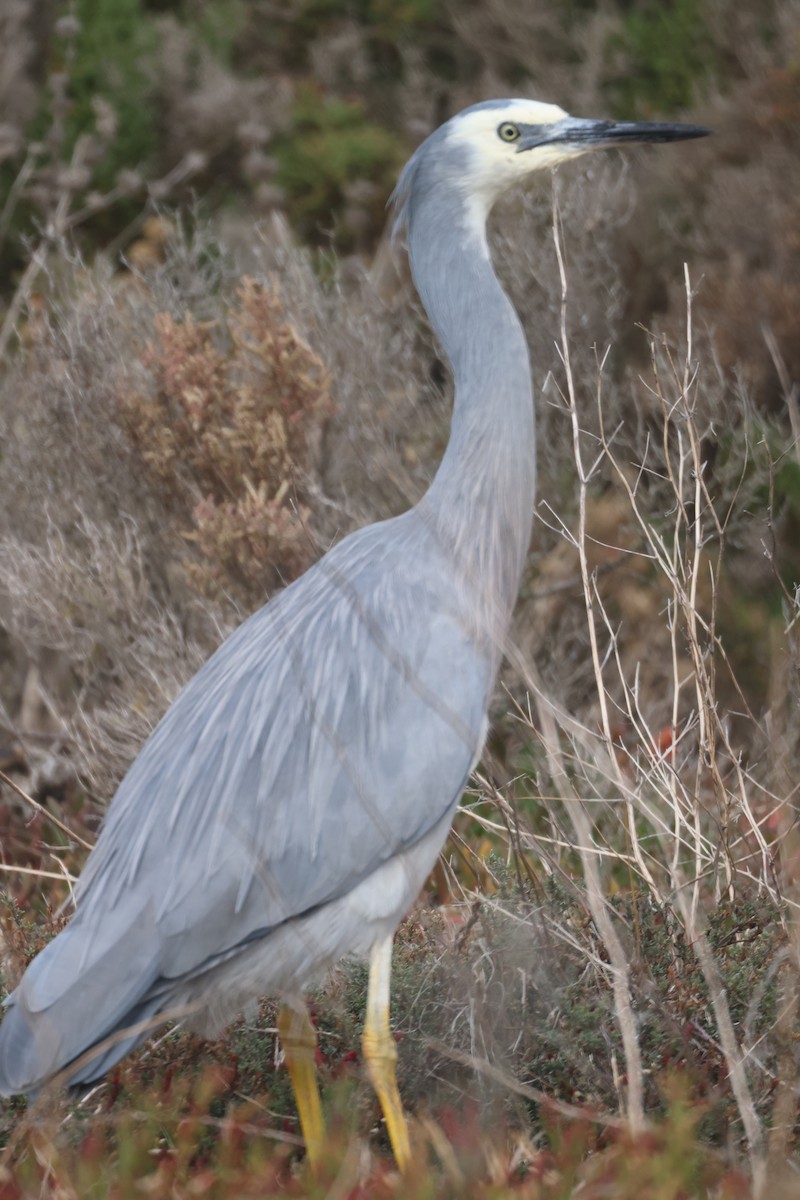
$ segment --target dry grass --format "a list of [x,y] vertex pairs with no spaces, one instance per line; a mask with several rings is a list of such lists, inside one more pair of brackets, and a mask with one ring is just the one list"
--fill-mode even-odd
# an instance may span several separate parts
[[[709,472],[705,386],[710,364],[698,361],[693,342],[693,295],[686,272],[686,330],[681,347],[652,336],[652,369],[644,383],[659,419],[633,459],[615,414],[609,419],[604,354],[597,352],[593,399],[576,386],[568,324],[569,303],[560,214],[555,208],[555,232],[562,301],[558,397],[572,432],[577,498],[575,518],[564,520],[544,500],[545,520],[559,529],[577,561],[591,683],[580,709],[566,709],[530,660],[517,653],[511,660],[529,692],[515,712],[537,765],[535,777],[519,779],[502,792],[486,791],[508,823],[508,853],[531,878],[568,879],[595,931],[602,963],[587,948],[586,969],[604,974],[622,1041],[618,1097],[633,1129],[642,1129],[647,1086],[639,1034],[642,1002],[660,966],[642,938],[640,906],[665,913],[673,943],[693,953],[704,982],[715,1044],[723,1058],[756,1196],[771,1196],[783,1176],[797,1118],[798,1053],[785,1039],[795,1011],[799,977],[796,833],[797,728],[793,716],[798,684],[797,595],[781,584],[784,608],[771,627],[773,674],[768,711],[755,715],[737,684],[717,620],[728,533],[736,525],[750,464],[746,443],[739,461],[739,489],[722,494]],[[780,994],[770,1023],[753,1039],[753,1010],[744,1026],[732,1019],[719,944],[712,946],[708,931],[720,909],[750,896],[761,897],[781,931],[771,976],[780,975]],[[661,598],[659,616],[648,628],[646,655],[663,659],[656,694],[645,662],[631,657],[627,641],[641,637],[615,606],[613,575],[626,569]],[[613,488],[625,503],[614,506],[623,540],[602,547],[611,559],[612,575],[599,569],[589,514],[600,489]],[[502,822],[469,805],[470,818],[494,837],[502,836]],[[624,918],[607,897],[622,890],[633,901]],[[753,1009],[765,1000],[764,988],[752,977]],[[735,718],[722,701],[722,692],[736,700]],[[573,932],[556,932],[575,948]],[[596,408],[587,423],[586,403]],[[746,926],[733,939],[750,937]]]

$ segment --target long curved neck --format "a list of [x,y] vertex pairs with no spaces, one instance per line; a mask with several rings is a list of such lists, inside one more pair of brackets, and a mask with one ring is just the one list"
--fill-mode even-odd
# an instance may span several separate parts
[[485,213],[471,208],[460,190],[438,187],[420,198],[413,208],[409,228],[409,250],[413,276],[435,332],[452,367],[456,388],[450,440],[437,474],[417,509],[422,517],[433,524],[458,567],[490,607],[484,618],[490,623],[492,640],[503,641],[517,593],[531,533],[535,486],[535,429],[530,364],[527,346],[519,318],[494,273],[485,234]]

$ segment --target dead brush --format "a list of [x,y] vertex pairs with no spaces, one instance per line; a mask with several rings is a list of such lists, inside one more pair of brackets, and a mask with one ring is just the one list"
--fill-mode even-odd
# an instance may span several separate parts
[[[567,336],[568,284],[557,199],[554,191],[554,234],[562,285],[560,405],[570,426],[577,479],[577,517],[563,522],[552,510],[545,516],[576,552],[593,683],[580,714],[570,714],[528,661],[512,648],[511,661],[527,685],[531,703],[520,703],[516,714],[535,745],[536,777],[523,781],[535,804],[525,808],[482,781],[499,805],[507,826],[469,806],[469,818],[507,841],[509,859],[523,877],[563,879],[580,899],[597,935],[597,948],[585,964],[612,997],[624,1062],[611,1061],[619,1100],[634,1130],[645,1128],[649,1068],[641,1045],[644,1016],[658,963],[643,933],[643,904],[666,914],[675,950],[673,988],[661,1000],[668,1012],[684,974],[696,972],[705,996],[705,1037],[718,1054],[757,1196],[773,1195],[791,1171],[800,1059],[786,1038],[798,990],[798,863],[796,843],[796,737],[792,737],[789,696],[796,693],[796,600],[785,590],[785,621],[766,632],[776,643],[769,711],[755,714],[738,684],[717,622],[728,533],[743,502],[750,455],[745,415],[739,485],[717,496],[705,462],[708,415],[693,338],[692,289],[685,273],[686,327],[681,350],[651,336],[651,373],[644,385],[654,419],[637,461],[632,462],[604,408],[604,359],[598,354],[592,432],[586,429]],[[625,625],[614,617],[607,578],[597,569],[588,518],[595,496],[610,486],[626,498],[627,527],[637,532],[620,550],[620,557],[640,559],[662,602],[643,654],[661,660],[663,685],[659,694],[647,686],[648,664],[628,654]],[[724,961],[728,948],[755,935],[746,919],[726,938],[708,936],[720,913],[755,896],[768,907],[771,926],[782,930],[767,982],[752,977],[747,1015],[734,1017]],[[782,979],[776,1011],[757,1012],[777,972]],[[615,892],[631,899],[621,908],[608,900]],[[722,695],[733,696],[735,715],[727,711]],[[566,946],[575,949],[574,935],[562,931]]]
[[296,577],[315,557],[316,547],[308,527],[310,509],[303,501],[322,421],[332,413],[328,372],[323,362],[286,319],[276,282],[266,285],[244,276],[226,319],[198,323],[189,313],[181,322],[162,312],[156,319],[156,334],[141,357],[153,383],[151,393],[123,392],[119,397],[119,416],[172,509],[186,514],[184,538],[196,548],[197,556],[186,560],[185,568],[192,583],[206,593],[217,594],[233,585],[246,603],[259,603],[275,587]]

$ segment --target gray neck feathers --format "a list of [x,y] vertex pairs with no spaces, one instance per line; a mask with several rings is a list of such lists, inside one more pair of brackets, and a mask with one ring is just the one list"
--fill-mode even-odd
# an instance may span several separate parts
[[450,441],[438,471],[417,511],[435,530],[438,539],[452,556],[458,573],[480,609],[479,622],[501,654],[530,539],[535,487],[535,431],[529,355],[520,320],[496,278],[489,256],[482,216],[470,211],[467,198],[456,183],[449,186],[440,178],[433,188],[418,176],[408,206],[408,243],[413,276],[435,332],[454,372],[456,389]]

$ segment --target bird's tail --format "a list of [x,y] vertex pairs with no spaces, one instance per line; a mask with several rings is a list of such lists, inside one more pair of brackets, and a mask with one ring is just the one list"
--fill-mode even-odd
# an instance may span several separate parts
[[79,911],[71,922],[31,963],[17,989],[6,1001],[6,1012],[0,1027],[0,1095],[36,1092],[44,1083],[63,1072],[68,1085],[86,1085],[96,1080],[149,1035],[154,1023],[152,1018],[165,1007],[166,990],[157,986],[159,971],[158,938],[150,910],[115,915],[97,923]]

